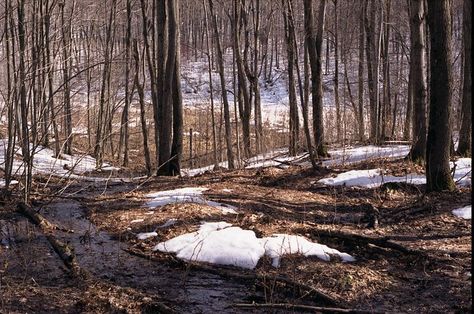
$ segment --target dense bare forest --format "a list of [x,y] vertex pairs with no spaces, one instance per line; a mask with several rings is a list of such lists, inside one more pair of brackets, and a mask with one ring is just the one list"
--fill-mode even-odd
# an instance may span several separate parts
[[471,96],[471,50],[472,0],[102,0],[3,0],[0,4],[0,252],[0,312],[130,313],[149,312],[207,313],[212,312],[414,312],[471,312],[471,149],[472,143]]

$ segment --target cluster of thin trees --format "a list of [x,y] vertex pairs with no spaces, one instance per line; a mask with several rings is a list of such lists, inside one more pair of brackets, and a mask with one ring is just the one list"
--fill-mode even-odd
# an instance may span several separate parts
[[[218,165],[215,112],[215,99],[221,98],[227,167],[234,169],[241,158],[248,158],[265,150],[261,97],[262,90],[283,77],[287,83],[289,115],[288,138],[290,155],[296,155],[301,147],[308,151],[313,167],[318,167],[318,158],[327,156],[327,122],[324,111],[335,110],[336,141],[344,142],[349,134],[354,139],[380,144],[390,139],[412,140],[410,159],[426,163],[429,189],[453,189],[448,159],[453,153],[453,128],[459,130],[458,154],[471,154],[471,28],[472,0],[359,0],[231,0],[227,1],[209,0],[108,0],[100,4],[92,0],[5,0],[0,7],[0,66],[3,74],[0,80],[0,134],[5,140],[5,178],[7,189],[11,179],[15,147],[20,146],[24,163],[25,195],[29,193],[35,147],[39,145],[53,148],[57,156],[75,153],[74,126],[80,122],[87,126],[87,147],[97,160],[97,168],[101,167],[105,156],[114,158],[127,167],[130,159],[130,122],[131,106],[137,103],[139,110],[141,150],[148,175],[175,175],[180,173],[183,153],[183,97],[181,93],[181,62],[206,61],[209,69],[209,104],[211,108],[213,163]],[[212,75],[218,72],[219,86],[213,86]],[[327,88],[332,89],[330,104],[324,96]],[[151,107],[152,117],[146,116]],[[229,85],[229,72],[233,80]]]

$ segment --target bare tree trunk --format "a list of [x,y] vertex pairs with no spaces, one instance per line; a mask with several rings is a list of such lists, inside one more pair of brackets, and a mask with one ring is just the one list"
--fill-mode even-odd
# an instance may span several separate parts
[[173,117],[173,138],[171,150],[172,158],[170,162],[170,175],[181,175],[181,159],[183,151],[183,109],[180,76],[180,37],[179,22],[180,18],[179,9],[179,0],[168,0],[169,6],[169,17],[170,40],[175,41],[175,54],[174,71],[172,79],[173,84],[172,95]]
[[451,48],[451,35],[449,28],[451,19],[450,14],[450,0],[439,0],[437,1],[428,1],[428,22],[430,30],[430,39],[431,43],[430,48],[430,69],[431,73],[430,78],[430,101],[429,122],[427,143],[426,166],[427,187],[428,191],[455,190],[455,185],[451,176],[449,162],[450,152],[451,130],[450,116],[451,108],[452,79]]
[[471,118],[472,104],[472,62],[471,58],[472,56],[471,52],[472,42],[471,36],[472,26],[472,0],[464,0],[463,11],[463,34],[464,56],[463,79],[462,110],[461,128],[459,133],[459,143],[457,153],[462,156],[471,156],[472,134],[472,116]]
[[108,111],[106,107],[106,103],[109,103],[109,99],[106,98],[106,94],[111,65],[110,63],[110,59],[113,50],[112,37],[112,30],[116,7],[116,0],[113,0],[106,31],[106,37],[104,65],[103,67],[102,76],[99,105],[99,110],[97,120],[97,127],[94,154],[96,158],[96,167],[101,168],[103,162],[104,144],[106,138],[105,136]]
[[145,104],[143,87],[139,80],[139,71],[140,61],[138,49],[138,44],[136,39],[134,39],[133,46],[133,54],[135,65],[134,84],[136,87],[139,98],[140,108],[140,116],[142,132],[144,150],[144,154],[147,176],[151,176],[152,172],[150,153],[148,145],[148,133],[146,120],[145,113]]
[[19,76],[19,101],[21,130],[21,141],[22,155],[25,168],[24,197],[25,202],[29,201],[32,178],[32,154],[30,149],[29,140],[28,115],[27,90],[26,89],[26,42],[25,19],[25,0],[19,0],[18,3],[17,13],[18,17],[18,33],[19,55],[19,62],[18,66]]
[[210,92],[211,114],[212,139],[213,155],[213,162],[215,168],[218,164],[217,151],[216,126],[215,117],[214,94],[213,91],[212,68],[212,57],[211,53],[210,40],[208,20],[206,5],[206,1],[202,0],[204,11],[205,16],[204,18],[205,22],[206,40],[207,54],[208,64],[209,86]]
[[[64,125],[65,137],[65,141],[64,150],[66,154],[72,155],[72,143],[73,139],[72,128],[72,124],[71,99],[69,78],[70,74],[69,66],[70,62],[71,54],[71,20],[69,17],[67,23],[66,21],[64,9],[66,4],[60,2],[61,14],[62,31],[61,33],[62,37],[62,41],[63,75],[63,79],[64,91],[63,96],[65,121]],[[71,16],[73,13],[71,11]]]
[[293,23],[290,23],[291,16],[290,18],[292,4],[292,0],[282,0],[282,4],[284,8],[283,15],[285,30],[285,35],[287,47],[288,73],[289,112],[289,152],[290,156],[296,156],[298,144],[299,122],[297,102],[294,71],[295,65],[295,51],[296,45],[294,44],[295,40],[294,36],[295,32]]
[[4,171],[5,183],[4,189],[8,190],[11,180],[14,156],[14,148],[16,144],[15,129],[17,127],[15,123],[15,108],[13,100],[14,100],[14,92],[12,86],[12,82],[14,82],[14,77],[12,69],[14,60],[10,47],[14,47],[14,43],[13,38],[10,45],[10,32],[11,30],[8,22],[11,20],[12,10],[10,0],[5,3],[5,16],[4,20],[5,34],[5,46],[7,73],[7,91],[6,100],[8,128],[7,148],[4,156],[5,162]]
[[[162,97],[157,96],[159,95],[163,95],[163,80],[162,76],[164,72],[164,65],[166,61],[166,40],[167,40],[164,29],[158,29],[156,32],[156,39],[161,43],[156,50],[155,41],[149,42],[149,30],[148,32],[149,21],[147,17],[146,4],[145,0],[140,0],[140,4],[142,16],[142,32],[146,58],[149,75],[152,102],[153,106],[154,134],[154,141],[156,150],[155,159],[159,165],[159,131],[161,127],[162,116],[161,118]],[[161,62],[157,66],[155,60],[156,58],[160,58]],[[159,9],[153,10],[153,15],[158,15],[154,13]],[[154,28],[151,36],[154,38]],[[159,56],[155,56],[156,53]]]
[[360,5],[359,31],[359,44],[358,77],[358,115],[359,127],[358,131],[359,139],[361,142],[365,140],[364,112],[364,67],[365,33],[365,4],[361,0]]
[[391,86],[390,63],[390,50],[389,52],[391,37],[390,39],[391,19],[391,0],[386,0],[385,17],[381,31],[384,30],[383,43],[384,49],[383,53],[384,57],[383,70],[384,81],[383,88],[382,116],[381,127],[381,139],[385,140],[387,137],[391,107]]
[[239,23],[241,18],[240,13],[240,1],[234,0],[234,14],[232,23],[233,25],[233,44],[236,57],[238,80],[239,94],[241,95],[239,103],[239,113],[242,124],[244,155],[245,159],[251,157],[250,128],[251,104],[243,62],[240,47],[240,38]]
[[338,26],[338,4],[337,0],[333,0],[334,4],[334,56],[335,60],[334,79],[334,98],[336,110],[336,128],[337,140],[338,144],[341,140],[341,115],[339,95],[339,49]]
[[225,72],[223,54],[220,41],[218,28],[217,21],[217,17],[214,13],[213,5],[213,1],[209,0],[209,4],[210,12],[213,23],[215,42],[216,42],[217,56],[221,86],[221,91],[223,103],[224,118],[227,153],[227,160],[229,169],[234,169],[234,156],[232,146],[232,132],[230,120],[230,116],[229,105],[227,95],[227,89],[225,83],[225,79],[224,70]]
[[121,149],[123,144],[123,161],[122,165],[127,168],[129,161],[129,111],[130,103],[133,97],[133,87],[131,92],[129,85],[130,69],[131,40],[132,5],[131,0],[126,0],[126,8],[127,22],[125,40],[125,102],[124,107],[122,112],[121,125],[121,129],[119,149],[119,159],[120,157]]
[[159,0],[157,4],[156,26],[158,35],[158,42],[163,37],[163,45],[158,45],[157,56],[157,60],[166,60],[166,62],[158,62],[160,67],[157,72],[158,90],[158,109],[161,114],[161,119],[159,122],[159,137],[157,151],[158,149],[158,166],[157,175],[170,175],[170,170],[169,163],[172,156],[171,155],[173,113],[172,98],[173,79],[176,57],[176,43],[172,37],[171,32],[176,32],[176,29],[170,30],[168,23],[169,13],[168,0]]
[[426,91],[427,87],[425,71],[426,67],[425,58],[425,46],[424,29],[425,11],[423,5],[423,0],[410,0],[410,7],[411,43],[410,71],[412,79],[412,89],[414,113],[413,126],[413,144],[409,154],[409,158],[414,161],[420,162],[424,161],[426,150],[426,134],[427,130],[426,119]]
[[377,121],[378,105],[378,69],[376,37],[376,3],[372,0],[370,6],[370,18],[368,14],[369,0],[365,0],[365,19],[366,47],[367,69],[370,106],[369,114],[370,120],[370,140],[373,144],[378,142],[378,126]]
[[321,57],[322,47],[322,38],[324,29],[325,19],[326,0],[320,2],[318,22],[318,30],[316,34],[314,27],[313,0],[304,0],[305,31],[312,76],[312,90],[313,112],[313,129],[316,152],[318,156],[326,156],[328,155],[324,140],[323,112],[322,93],[322,62]]

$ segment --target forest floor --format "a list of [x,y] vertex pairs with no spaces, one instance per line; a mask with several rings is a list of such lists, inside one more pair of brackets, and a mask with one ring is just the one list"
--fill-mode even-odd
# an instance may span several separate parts
[[[16,210],[18,204],[12,200],[4,202],[0,210],[0,226],[3,236],[0,248],[0,313],[74,313],[79,312],[102,313],[138,313],[175,312],[180,313],[301,312],[357,310],[363,312],[406,313],[469,313],[472,307],[471,286],[471,221],[454,216],[451,210],[471,204],[471,187],[461,187],[450,193],[424,193],[424,186],[398,183],[369,188],[322,185],[318,180],[344,171],[369,168],[382,164],[394,174],[422,173],[424,169],[400,159],[374,159],[332,169],[324,168],[316,171],[297,165],[228,171],[207,172],[194,177],[153,178],[139,181],[90,182],[78,181],[67,187],[59,197],[49,197],[52,193],[64,187],[62,182],[50,180],[47,191],[43,188],[39,176],[35,189],[34,208],[49,221],[65,230],[45,230],[37,227]],[[328,261],[296,254],[283,256],[279,268],[272,267],[270,258],[264,256],[252,270],[233,267],[181,261],[172,254],[152,250],[158,243],[197,229],[202,221],[213,222],[223,221],[254,232],[259,237],[280,233],[300,235],[352,255],[357,261],[345,263],[335,258]],[[175,203],[152,209],[146,205],[148,193],[185,187],[205,187],[204,196],[207,200],[235,206],[237,214],[225,213],[207,204]],[[48,243],[51,235],[72,247],[82,272],[78,275],[69,270]],[[137,239],[137,234],[153,231],[157,234],[144,240]],[[156,228],[172,220],[177,223],[161,228]]]

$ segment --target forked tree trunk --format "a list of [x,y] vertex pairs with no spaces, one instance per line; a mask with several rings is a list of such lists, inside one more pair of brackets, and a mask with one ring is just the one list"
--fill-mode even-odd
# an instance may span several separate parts
[[133,56],[135,65],[134,84],[136,87],[139,98],[140,108],[140,115],[142,134],[144,150],[144,155],[145,163],[147,174],[147,176],[151,176],[152,173],[150,153],[148,145],[148,135],[147,124],[145,114],[145,100],[143,86],[139,80],[140,57],[139,59],[138,45],[136,40],[134,40],[133,45]]

